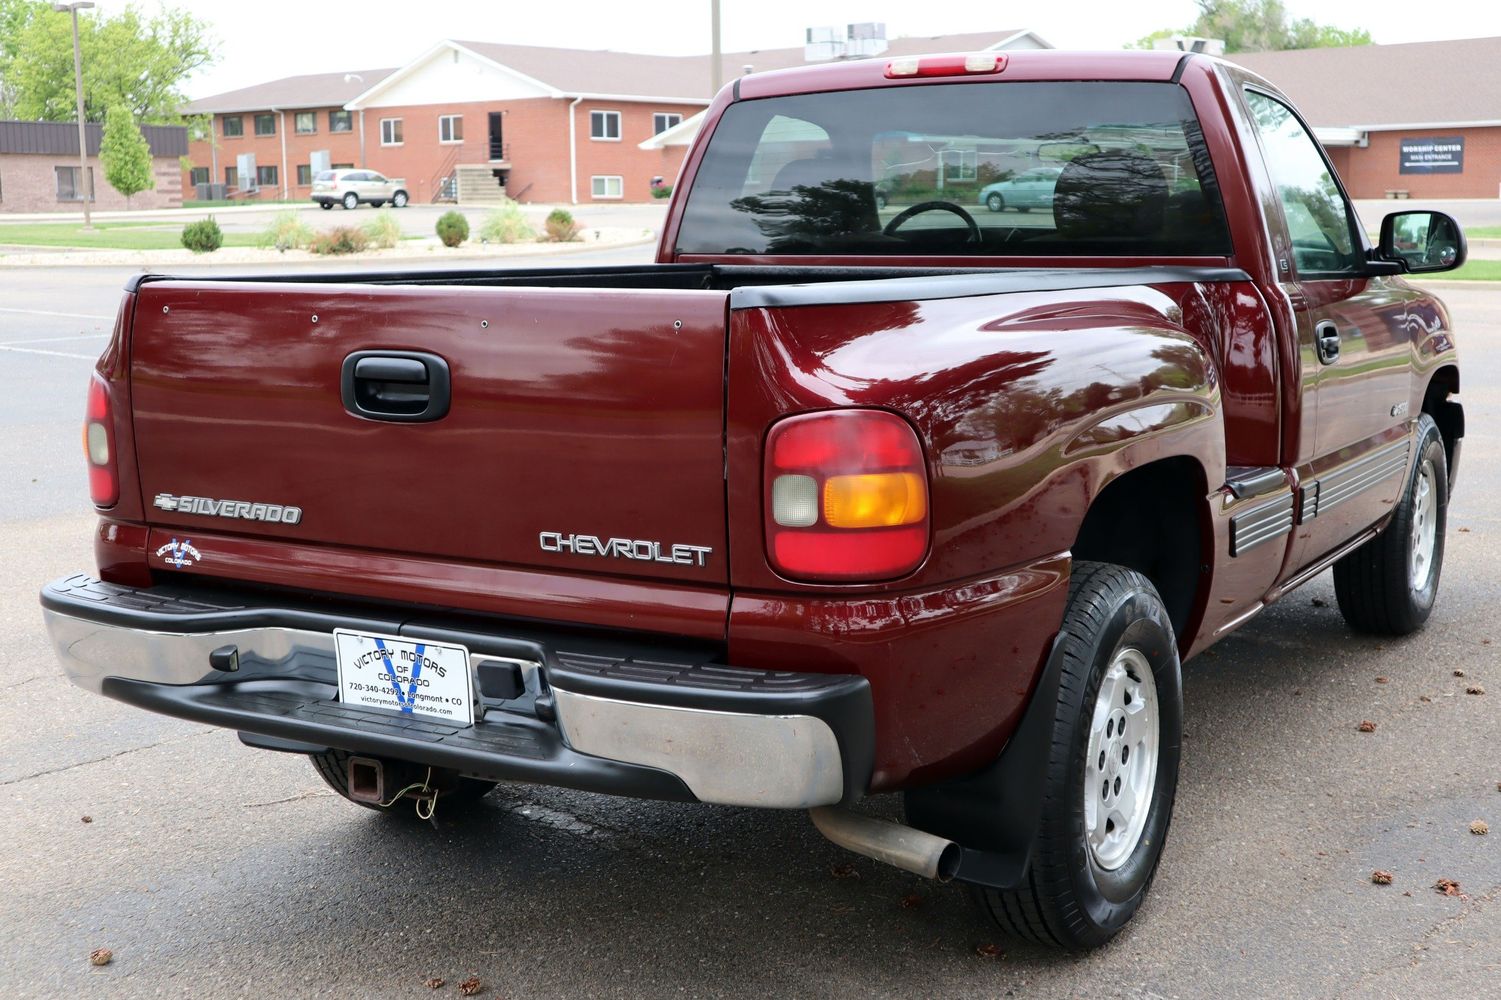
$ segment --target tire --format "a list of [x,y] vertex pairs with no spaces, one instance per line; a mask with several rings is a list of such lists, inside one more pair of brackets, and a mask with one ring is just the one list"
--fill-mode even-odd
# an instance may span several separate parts
[[1399,637],[1415,632],[1425,624],[1435,604],[1443,561],[1448,495],[1447,457],[1437,425],[1429,414],[1419,414],[1415,435],[1417,455],[1387,529],[1335,563],[1333,575],[1338,606],[1348,625],[1358,632]]
[[347,210],[353,210],[357,209],[359,202],[358,196],[355,193],[351,192],[345,195],[342,199],[343,208]]
[[333,209],[333,203],[328,201],[324,201],[319,203],[319,207],[323,210],[327,211]]
[[378,209],[382,208],[386,202],[382,200],[371,201],[370,203],[373,208]]
[[394,208],[405,208],[409,200],[407,192],[398,190],[394,195],[391,201]]
[[880,192],[876,192],[875,197],[875,202],[878,209],[885,209],[887,206],[888,200],[886,195]]
[[[431,779],[428,766],[383,758],[385,795],[389,797],[408,785],[428,780],[439,790],[438,809],[471,807],[496,787],[496,783],[467,778],[436,768],[431,769]],[[331,749],[323,753],[309,755],[309,759],[317,773],[331,789],[354,804],[385,814],[412,814],[412,799],[400,798],[385,804],[377,804],[353,798],[348,789],[348,760],[356,755],[343,750]]]
[[[981,905],[1005,932],[1038,943],[1077,951],[1102,946],[1132,918],[1150,888],[1169,826],[1175,795],[1181,746],[1182,711],[1180,664],[1172,627],[1160,595],[1144,576],[1118,565],[1075,561],[1060,638],[1063,660],[1041,816],[1026,877],[1018,890],[975,889]],[[1131,809],[1122,791],[1134,788],[1143,804]],[[1114,726],[1119,719],[1128,735],[1123,742]]]
[[1005,207],[1005,201],[1001,194],[997,193],[991,193],[986,200],[986,205],[989,211],[996,213],[1004,211]]
[[1021,214],[1025,214],[1030,212],[1030,206],[1017,206],[1016,210]]

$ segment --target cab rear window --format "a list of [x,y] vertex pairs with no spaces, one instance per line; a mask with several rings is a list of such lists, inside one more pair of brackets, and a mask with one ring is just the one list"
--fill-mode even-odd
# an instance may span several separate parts
[[1219,192],[1191,103],[1182,87],[1166,83],[1029,83],[920,85],[742,101],[728,108],[712,135],[690,193],[675,247],[682,254],[1061,255],[1228,255],[1230,242]]

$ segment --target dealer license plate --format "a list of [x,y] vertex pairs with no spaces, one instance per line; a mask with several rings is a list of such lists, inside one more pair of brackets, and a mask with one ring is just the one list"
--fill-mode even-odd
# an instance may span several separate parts
[[462,646],[381,635],[335,630],[340,701],[345,704],[390,710],[412,715],[434,718],[465,726],[473,724],[473,698],[468,650]]

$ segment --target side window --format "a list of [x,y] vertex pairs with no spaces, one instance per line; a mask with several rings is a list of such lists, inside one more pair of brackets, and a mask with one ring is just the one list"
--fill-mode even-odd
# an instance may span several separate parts
[[1353,235],[1353,215],[1312,136],[1286,105],[1264,94],[1246,90],[1246,102],[1257,125],[1269,171],[1280,198],[1292,242],[1294,261],[1300,276],[1345,275],[1359,270],[1362,252]]

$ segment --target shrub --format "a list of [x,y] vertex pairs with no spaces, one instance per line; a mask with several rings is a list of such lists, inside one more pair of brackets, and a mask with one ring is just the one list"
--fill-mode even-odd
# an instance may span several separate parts
[[259,242],[262,247],[268,247],[283,251],[290,249],[298,249],[306,247],[315,235],[313,229],[304,222],[297,211],[288,209],[278,213],[260,236]]
[[403,236],[400,224],[389,209],[381,209],[373,219],[364,225],[363,230],[369,241],[373,246],[384,249],[394,248]]
[[651,194],[653,198],[660,199],[665,199],[671,196],[673,190],[673,186],[664,184],[651,188]]
[[564,209],[559,208],[552,211],[545,220],[545,227],[548,238],[556,242],[567,242],[576,240],[582,227],[577,223],[571,213]]
[[443,244],[448,247],[457,247],[469,238],[469,226],[466,218],[457,211],[450,210],[439,218],[436,225],[436,232]]
[[209,218],[190,223],[184,227],[181,237],[182,246],[196,253],[216,252],[223,244],[223,232],[211,215]]
[[369,239],[363,230],[354,226],[340,226],[316,235],[309,242],[307,248],[312,253],[323,255],[339,255],[359,252],[368,248]]
[[496,243],[511,243],[536,240],[537,233],[527,222],[518,204],[508,199],[498,208],[487,214],[479,229],[479,235],[482,241]]

